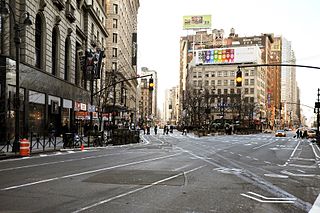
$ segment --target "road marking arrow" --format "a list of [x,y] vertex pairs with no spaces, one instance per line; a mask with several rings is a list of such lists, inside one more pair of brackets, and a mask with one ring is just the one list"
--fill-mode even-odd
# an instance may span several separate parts
[[[241,195],[245,197],[249,198],[262,203],[294,203],[296,199],[297,198],[281,198],[283,197],[278,198],[270,197],[266,197],[262,195],[252,192],[247,192],[247,194],[243,193]],[[251,195],[248,195],[249,194]]]

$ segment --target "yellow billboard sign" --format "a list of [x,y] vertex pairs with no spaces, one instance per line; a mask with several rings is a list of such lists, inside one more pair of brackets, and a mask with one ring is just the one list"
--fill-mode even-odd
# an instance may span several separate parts
[[183,16],[183,29],[206,29],[211,28],[211,15],[197,15],[193,16]]

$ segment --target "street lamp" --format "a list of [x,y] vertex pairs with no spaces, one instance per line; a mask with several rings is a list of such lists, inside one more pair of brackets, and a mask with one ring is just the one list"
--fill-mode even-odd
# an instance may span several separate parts
[[[10,5],[10,4],[6,3],[5,0],[0,0],[0,15],[6,15],[11,13],[14,23],[14,30],[15,32],[14,37],[14,41],[16,49],[16,83],[15,112],[15,139],[13,145],[13,152],[15,152],[19,151],[20,126],[20,96],[19,98],[20,92],[19,70],[20,58],[20,48],[21,40],[20,33],[23,29],[24,26],[28,26],[32,25],[32,23],[30,19],[30,14],[27,12],[22,13],[18,21],[18,23],[15,17],[14,11]],[[8,8],[5,6],[8,5]]]

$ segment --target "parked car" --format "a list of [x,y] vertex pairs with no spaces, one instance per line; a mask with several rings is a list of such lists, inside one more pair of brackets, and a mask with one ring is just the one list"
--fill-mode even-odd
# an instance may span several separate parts
[[277,130],[275,133],[275,137],[286,137],[286,132],[283,130]]

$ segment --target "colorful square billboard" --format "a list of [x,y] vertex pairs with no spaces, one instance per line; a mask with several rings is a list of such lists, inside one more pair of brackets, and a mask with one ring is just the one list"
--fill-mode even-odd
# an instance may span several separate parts
[[261,58],[261,53],[259,47],[253,46],[249,47],[244,47],[226,48],[210,49],[194,50],[196,51],[196,55],[195,64],[222,64],[235,63],[254,62],[258,62],[259,58]]
[[198,15],[194,16],[183,16],[183,29],[210,29],[211,27],[211,15]]

